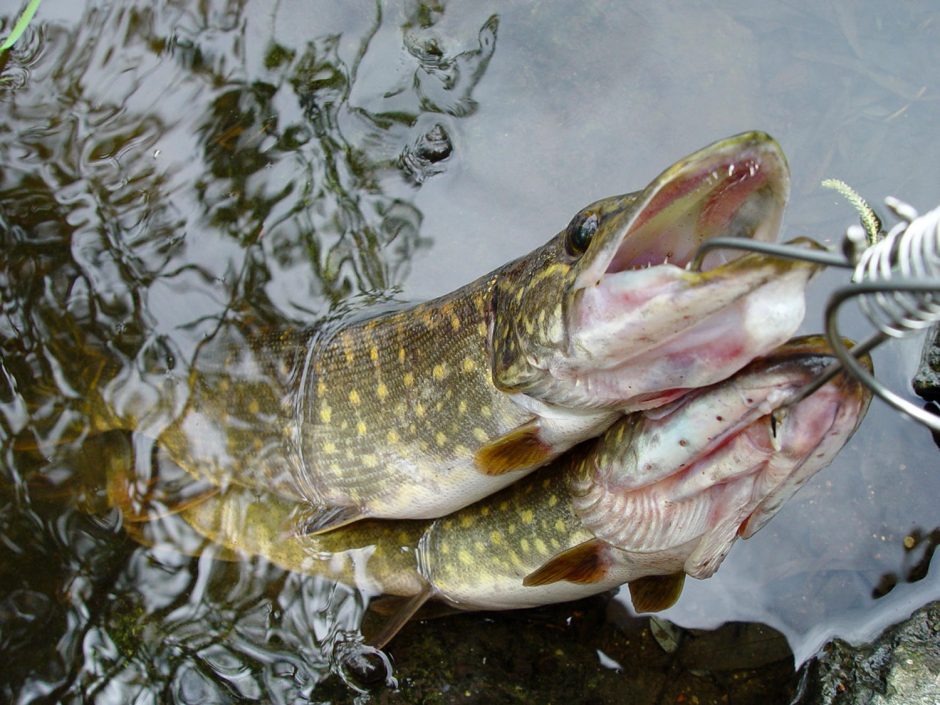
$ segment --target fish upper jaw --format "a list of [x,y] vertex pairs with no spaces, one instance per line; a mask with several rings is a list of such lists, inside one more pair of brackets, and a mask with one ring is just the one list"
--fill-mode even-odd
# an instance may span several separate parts
[[[607,275],[669,263],[683,267],[691,261],[702,242],[717,236],[738,236],[773,242],[777,238],[789,192],[789,169],[779,144],[762,132],[749,132],[719,141],[696,152],[666,169],[641,192],[624,201],[625,206],[608,217],[585,256],[576,265],[575,290],[598,285]],[[709,269],[728,259],[728,253],[716,251],[704,259],[703,268]],[[583,212],[591,212],[596,207],[590,206]]]

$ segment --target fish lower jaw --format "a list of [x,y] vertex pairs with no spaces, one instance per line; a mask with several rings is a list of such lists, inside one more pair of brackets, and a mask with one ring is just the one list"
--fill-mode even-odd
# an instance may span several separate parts
[[650,330],[640,316],[636,326],[621,323],[594,327],[590,336],[573,336],[571,346],[576,353],[558,357],[547,364],[547,376],[553,388],[541,397],[560,405],[585,405],[635,411],[665,403],[685,390],[713,384],[729,377],[755,358],[769,353],[792,336],[802,321],[805,310],[803,290],[807,279],[803,272],[795,276],[782,276],[778,281],[766,282],[757,293],[743,295],[698,320],[693,313],[678,316],[678,321],[661,330]]

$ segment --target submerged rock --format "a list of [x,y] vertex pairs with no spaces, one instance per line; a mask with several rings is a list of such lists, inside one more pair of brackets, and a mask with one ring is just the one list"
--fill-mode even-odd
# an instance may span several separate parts
[[856,647],[840,640],[831,641],[818,656],[804,666],[800,692],[794,705],[937,705],[940,701],[940,602],[934,602],[920,609],[904,622],[885,631],[874,643]]

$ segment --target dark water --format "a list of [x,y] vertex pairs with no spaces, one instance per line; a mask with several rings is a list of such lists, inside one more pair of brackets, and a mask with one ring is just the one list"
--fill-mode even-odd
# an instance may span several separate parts
[[[785,231],[835,243],[855,216],[848,205],[818,183],[827,176],[844,179],[874,203],[893,194],[925,211],[937,205],[940,161],[936,131],[940,94],[940,16],[933,3],[631,3],[465,2],[85,2],[44,0],[28,32],[0,61],[0,337],[2,343],[0,545],[0,700],[15,702],[345,702],[355,695],[330,672],[365,609],[361,594],[340,585],[287,573],[263,562],[229,563],[208,546],[194,559],[164,545],[137,545],[97,482],[109,457],[133,450],[134,439],[112,438],[104,448],[82,434],[82,390],[93,373],[80,351],[104,345],[124,364],[118,398],[157,404],[162,379],[184,375],[201,342],[234,314],[308,323],[388,297],[419,299],[447,291],[540,244],[595,198],[640,187],[671,161],[714,140],[747,129],[764,129],[779,139],[790,160],[794,187]],[[940,594],[940,579],[928,563],[939,525],[940,466],[929,434],[876,405],[850,446],[753,539],[736,546],[714,580],[691,584],[668,617],[685,626],[715,626],[727,620],[764,622],[782,630],[799,662],[833,634],[860,640]],[[410,628],[391,649],[403,697],[419,701],[549,701],[597,687],[597,702],[672,702],[674,664],[617,598],[524,615],[461,616]],[[879,376],[896,390],[908,390],[920,342],[905,340],[875,354]],[[762,639],[745,630],[727,644],[746,645],[728,671],[780,659],[760,654]],[[814,285],[805,331],[819,330],[826,293],[845,276],[832,272]],[[8,0],[0,9],[4,35],[21,8]],[[846,315],[844,331],[859,338],[868,332],[860,318]],[[654,656],[655,673],[632,664],[639,652]],[[14,450],[25,437],[36,441],[35,453]]]

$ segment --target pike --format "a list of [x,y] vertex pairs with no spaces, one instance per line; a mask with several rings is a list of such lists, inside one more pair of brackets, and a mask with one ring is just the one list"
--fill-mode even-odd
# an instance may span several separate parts
[[284,537],[278,527],[291,506],[264,493],[235,488],[184,509],[179,516],[211,541],[240,552],[263,556],[288,570],[331,577],[371,593],[406,597],[402,610],[374,641],[381,647],[424,602],[432,597],[459,609],[511,609],[577,599],[627,583],[637,611],[654,611],[670,606],[679,596],[685,575],[701,579],[713,575],[738,537],[748,538],[761,529],[799,487],[832,460],[854,432],[867,410],[871,391],[843,373],[810,396],[786,408],[790,398],[834,359],[822,337],[796,338],[725,381],[688,394],[666,408],[622,417],[597,439],[585,443],[530,477],[450,516],[430,521],[364,521],[326,534]]
[[[624,413],[659,406],[693,389],[719,381],[788,339],[803,319],[805,286],[818,266],[752,254],[725,261],[716,252],[707,257],[701,273],[685,269],[702,241],[721,235],[775,240],[788,194],[788,168],[779,146],[767,134],[752,132],[720,141],[672,165],[641,191],[600,200],[581,210],[564,230],[539,249],[439,299],[364,320],[316,329],[254,334],[245,326],[206,342],[193,364],[182,410],[160,432],[156,444],[176,464],[217,488],[233,484],[267,489],[293,503],[292,531],[317,534],[368,517],[421,519],[443,516],[509,485],[588,438],[596,437]],[[117,420],[98,425],[142,429],[132,412],[116,410]]]

